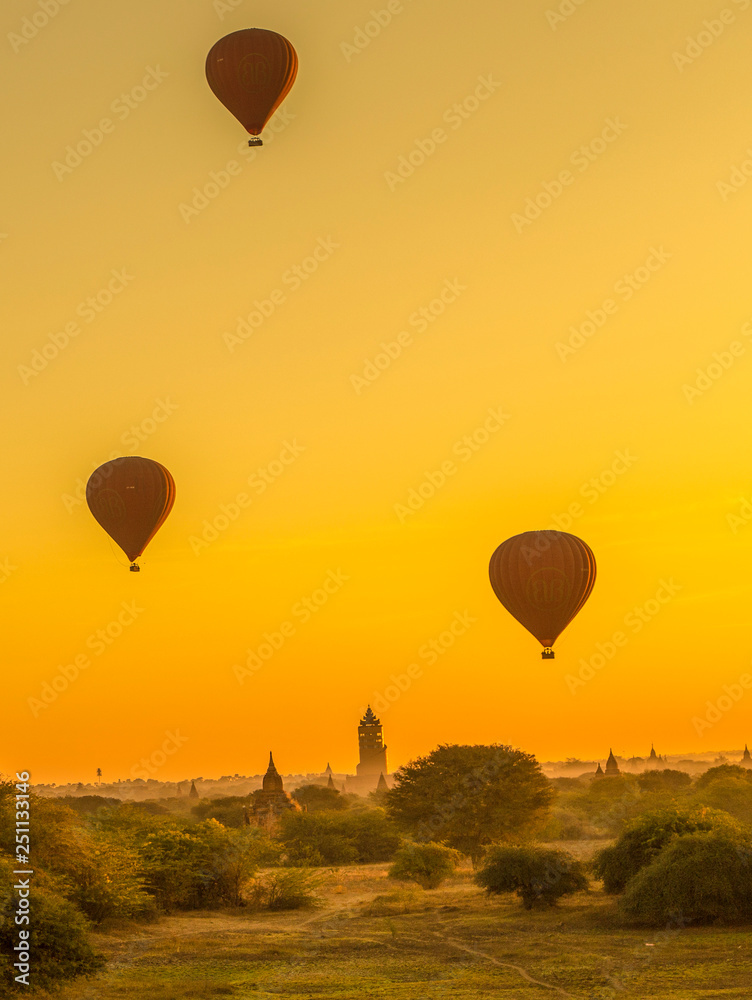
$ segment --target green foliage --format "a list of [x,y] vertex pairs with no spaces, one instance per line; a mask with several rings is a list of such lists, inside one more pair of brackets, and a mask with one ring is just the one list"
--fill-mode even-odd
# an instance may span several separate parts
[[685,834],[670,843],[630,881],[620,902],[621,911],[635,923],[663,927],[670,922],[676,924],[720,922],[752,922],[752,842],[748,836],[723,830],[712,830]]
[[387,811],[398,826],[418,841],[441,841],[477,860],[487,845],[500,840],[519,839],[543,825],[555,793],[533,756],[507,746],[453,745],[446,744],[402,767],[395,774],[396,784],[387,795]]
[[319,900],[315,892],[324,880],[321,874],[298,868],[267,872],[254,880],[248,901],[254,908],[274,911],[291,910],[319,905]]
[[63,796],[55,800],[59,803],[66,806],[76,813],[85,814],[95,813],[99,808],[116,806],[120,805],[120,799],[95,795],[86,795],[84,796]]
[[349,796],[344,796],[340,791],[323,786],[312,784],[299,787],[292,792],[292,796],[301,806],[305,806],[309,812],[344,810],[349,807]]
[[375,809],[355,812],[317,812],[313,813],[289,812],[283,815],[276,837],[284,848],[289,864],[300,865],[345,864],[354,862],[389,861],[400,845],[401,838],[382,810]]
[[[65,980],[94,973],[105,964],[104,958],[94,952],[87,940],[88,923],[74,905],[48,889],[43,879],[34,882],[33,920],[29,926],[33,973],[29,980],[36,986],[52,990]],[[14,980],[21,972],[12,966],[16,958],[13,948],[19,943],[18,931],[28,926],[15,924],[15,901],[11,888],[15,878],[12,874],[13,864],[11,858],[0,858],[0,994],[7,995],[28,991],[28,987]]]
[[699,790],[707,787],[720,780],[731,779],[736,779],[752,783],[752,769],[748,769],[737,765],[723,764],[709,769],[697,778],[695,782],[695,788]]
[[525,909],[552,907],[560,897],[588,889],[588,881],[581,863],[564,851],[530,846],[498,846],[491,849],[485,857],[483,865],[475,875],[475,881],[490,894],[514,892],[521,898]]
[[193,909],[242,905],[242,888],[253,875],[262,859],[269,855],[268,841],[256,829],[231,830],[212,819],[185,829],[172,825],[166,825],[151,832],[143,843],[141,851],[147,875],[147,888],[162,909],[169,911],[176,909]]
[[668,793],[680,793],[688,790],[692,783],[691,775],[683,771],[671,769],[646,771],[636,777],[637,783],[643,792]]
[[425,889],[437,888],[452,874],[458,865],[460,856],[458,852],[441,844],[431,843],[407,844],[398,850],[388,874],[391,879],[416,882]]
[[248,796],[226,796],[201,801],[191,809],[191,813],[201,820],[214,819],[227,827],[240,828],[244,826],[245,822],[243,807],[248,805],[249,801]]
[[736,829],[730,816],[710,810],[684,811],[674,808],[646,814],[633,821],[622,833],[616,843],[600,851],[594,860],[593,871],[596,877],[603,880],[605,891],[610,894],[623,892],[629,880],[651,862],[673,838],[700,831],[708,831],[716,829]]
[[744,769],[726,765],[712,769],[715,773],[709,781],[703,781],[709,771],[698,780],[693,798],[697,805],[725,811],[745,823],[752,823],[752,776]]

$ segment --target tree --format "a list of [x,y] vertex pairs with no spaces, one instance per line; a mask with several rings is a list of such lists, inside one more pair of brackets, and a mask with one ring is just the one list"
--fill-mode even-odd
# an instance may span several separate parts
[[525,909],[552,907],[560,897],[588,889],[588,881],[581,863],[564,851],[530,846],[502,846],[493,847],[486,855],[483,865],[475,876],[475,881],[490,894],[515,892],[522,900]]
[[243,826],[245,822],[243,807],[248,805],[248,796],[226,796],[201,801],[191,808],[191,813],[200,819],[214,819],[228,827],[239,828]]
[[680,916],[683,923],[748,922],[752,919],[752,841],[749,836],[724,830],[711,830],[692,833],[677,837],[630,881],[620,902],[621,911],[635,923],[661,927]]
[[752,771],[738,765],[722,764],[717,766],[710,768],[696,779],[695,784],[695,789],[703,789],[712,784],[720,779],[727,779],[734,778],[746,781],[752,783]]
[[427,889],[436,888],[457,869],[460,857],[458,852],[444,845],[433,843],[407,844],[398,850],[388,874],[390,878],[403,881],[413,881]]
[[697,832],[718,829],[736,830],[737,826],[729,815],[711,810],[700,810],[693,812],[674,808],[648,813],[637,818],[622,832],[616,843],[601,850],[596,856],[593,863],[593,873],[603,881],[605,891],[610,894],[623,892],[628,882],[653,861],[656,857],[673,838]]
[[382,810],[374,809],[355,812],[320,812],[310,813],[288,812],[282,816],[280,826],[276,836],[286,851],[288,863],[310,865],[360,863],[390,860],[400,845],[401,838]]
[[683,771],[672,769],[665,769],[661,770],[646,771],[637,776],[637,783],[644,792],[674,793],[687,790],[691,786],[692,780],[690,775]]
[[[105,964],[104,957],[94,952],[87,939],[88,922],[76,907],[49,889],[49,882],[35,870],[35,881],[30,942],[33,956],[30,982],[39,987],[52,990],[58,987],[62,981],[84,975],[91,975]],[[0,993],[4,996],[27,991],[28,987],[15,982],[15,976],[22,973],[12,965],[19,958],[14,949],[19,943],[19,931],[26,928],[16,926],[14,916],[16,903],[13,898],[11,887],[16,876],[11,875],[14,866],[12,857],[0,857]]]
[[395,785],[387,795],[387,810],[398,826],[419,842],[440,841],[471,857],[476,864],[487,845],[502,840],[519,839],[531,833],[545,821],[555,792],[533,756],[504,745],[444,745],[404,766],[395,773]]
[[342,794],[339,790],[314,784],[309,784],[295,789],[292,793],[292,797],[302,806],[306,807],[309,812],[337,810],[346,810],[349,806],[348,798]]

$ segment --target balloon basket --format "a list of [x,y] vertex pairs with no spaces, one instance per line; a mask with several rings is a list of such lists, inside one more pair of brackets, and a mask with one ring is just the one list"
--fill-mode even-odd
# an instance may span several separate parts
[[259,137],[252,137],[248,142],[248,147],[262,146],[264,141]]
[[554,659],[555,657],[554,651],[550,647],[546,647],[541,653],[542,659]]
[[134,563],[133,562],[130,566],[130,572],[140,572],[140,567]]

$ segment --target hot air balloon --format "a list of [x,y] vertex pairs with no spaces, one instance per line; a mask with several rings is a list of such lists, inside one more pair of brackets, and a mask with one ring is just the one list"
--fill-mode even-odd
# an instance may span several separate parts
[[143,552],[172,509],[175,497],[175,483],[169,471],[156,461],[130,455],[104,463],[89,478],[86,489],[87,504],[95,519],[126,554],[131,563],[130,570],[137,573],[140,569],[135,561]]
[[556,639],[582,608],[594,585],[596,570],[594,555],[588,545],[574,535],[554,530],[524,532],[508,539],[495,550],[490,560],[489,573],[492,587],[499,601],[544,647],[542,654],[543,659],[555,658],[552,647]]
[[223,37],[209,51],[206,62],[206,75],[210,88],[221,102],[247,130],[253,138],[248,142],[249,146],[263,145],[262,140],[258,137],[266,124],[291,89],[297,73],[298,57],[291,43],[280,34],[266,29],[251,28],[237,31]]

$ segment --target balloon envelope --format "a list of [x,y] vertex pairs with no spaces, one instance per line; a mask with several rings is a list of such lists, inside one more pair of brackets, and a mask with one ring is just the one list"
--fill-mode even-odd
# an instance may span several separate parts
[[259,135],[267,122],[292,87],[298,69],[298,57],[291,43],[280,34],[264,29],[253,28],[239,30],[221,38],[209,51],[206,62],[206,76],[210,87],[216,96],[253,137]]
[[156,461],[131,455],[102,464],[89,478],[86,489],[87,504],[93,516],[133,563],[142,553],[171,510],[175,499],[175,483],[169,471]]
[[489,571],[491,584],[498,600],[548,650],[583,606],[593,588],[597,567],[592,551],[580,538],[564,532],[545,530],[525,532],[509,538],[498,547],[491,557]]

